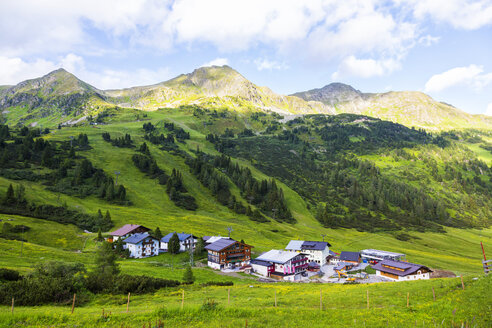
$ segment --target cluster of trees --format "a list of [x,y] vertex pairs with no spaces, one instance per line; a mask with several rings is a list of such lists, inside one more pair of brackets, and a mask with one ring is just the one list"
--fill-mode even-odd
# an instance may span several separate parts
[[[206,139],[213,142],[218,150],[228,155],[253,160],[256,167],[269,176],[275,176],[297,192],[315,208],[317,203],[323,204],[317,212],[317,218],[325,225],[331,227],[351,227],[363,230],[391,230],[409,226],[419,229],[443,231],[441,225],[466,227],[471,226],[487,226],[490,222],[490,198],[492,194],[491,168],[464,149],[445,138],[429,134],[423,130],[410,129],[400,125],[371,118],[353,115],[307,116],[284,123],[284,131],[275,138],[263,135],[244,138],[226,138],[210,134]],[[406,162],[403,166],[393,169],[391,175],[380,171],[375,164],[358,159],[348,153],[360,155],[372,154]],[[416,185],[414,181],[422,181],[421,186]],[[442,197],[434,197],[437,190]],[[457,196],[459,201],[450,201]],[[414,168],[403,171],[404,167]]]
[[164,126],[168,131],[169,131],[173,132],[176,138],[177,139],[182,141],[186,139],[190,139],[190,134],[187,132],[182,128],[177,126],[174,123],[166,122],[165,121]]
[[100,209],[96,215],[92,215],[69,209],[65,206],[44,205],[39,205],[27,202],[25,195],[25,189],[22,185],[18,185],[15,189],[10,183],[5,195],[1,200],[0,205],[0,212],[6,214],[13,214],[42,219],[63,223],[71,223],[85,230],[94,231],[101,229],[105,231],[109,230],[113,225],[111,218],[108,211],[106,216],[103,216]]
[[146,173],[151,178],[158,179],[160,185],[166,185],[166,190],[169,197],[177,206],[189,210],[196,210],[198,207],[194,197],[188,194],[183,182],[181,173],[174,168],[170,177],[163,170],[159,168],[155,160],[152,156],[146,143],[144,142],[138,149],[139,153],[133,155],[132,160],[137,168],[141,171]]
[[193,159],[189,158],[186,162],[189,166],[191,171],[203,185],[209,189],[215,197],[219,203],[239,214],[247,214],[253,221],[266,222],[269,221],[262,215],[258,209],[252,210],[250,206],[245,207],[239,199],[239,201],[231,194],[227,178],[222,174],[210,163],[211,159],[201,152],[197,152],[197,157]]
[[251,204],[259,208],[262,212],[278,221],[283,222],[294,223],[295,221],[286,203],[282,189],[278,187],[274,179],[269,180],[265,179],[260,181],[255,179],[252,175],[250,168],[241,167],[237,164],[232,163],[229,156],[221,155],[215,158],[213,163],[214,167],[222,169],[239,188],[243,197]]
[[[15,270],[0,269],[0,280],[4,282],[0,284],[0,304],[5,305],[10,304],[13,296],[16,304],[23,306],[33,306],[54,303],[68,303],[76,292],[78,305],[84,303],[90,299],[92,294],[102,293],[121,294],[133,293],[138,294],[151,293],[161,288],[179,286],[181,282],[174,280],[170,280],[145,276],[137,276],[122,274],[116,261],[117,255],[110,243],[103,242],[96,253],[95,262],[95,268],[88,273],[83,263],[48,262],[36,265],[32,273],[22,276]],[[194,279],[192,271],[188,267],[183,277],[183,283],[193,283]]]
[[[39,137],[39,130],[23,127],[16,135],[9,130],[8,126],[2,126],[0,130],[0,174],[9,178],[35,180],[43,180],[48,189],[59,192],[80,197],[95,195],[102,199],[121,204],[127,204],[126,191],[123,185],[115,186],[112,178],[107,175],[103,170],[95,168],[90,161],[77,155],[75,150],[85,150],[90,148],[87,135],[82,133],[71,141],[57,142],[51,142]],[[53,171],[42,174],[33,173],[30,169],[32,165],[45,167]],[[14,142],[5,142],[10,139]]]
[[104,132],[102,135],[103,140],[107,142],[109,142],[114,146],[122,148],[130,148],[134,147],[130,134],[125,134],[125,136],[120,138],[112,139],[110,134],[108,132]]
[[81,197],[91,195],[95,195],[101,199],[111,202],[126,205],[131,203],[127,200],[126,189],[122,184],[116,186],[114,180],[102,170],[95,168],[91,162],[87,159],[83,159],[77,162],[70,160],[65,161],[51,176],[53,177],[52,182],[47,184],[49,190],[60,192]]
[[186,139],[190,139],[190,134],[181,128],[176,126],[172,123],[165,122],[164,126],[170,133],[166,136],[163,134],[157,134],[157,128],[150,122],[143,124],[143,129],[145,132],[144,138],[153,144],[162,146],[162,150],[175,150],[178,148],[175,144],[175,138],[181,142]]
[[166,184],[169,177],[162,169],[160,169],[155,160],[151,154],[149,148],[145,142],[139,147],[138,151],[139,153],[132,155],[132,160],[135,166],[142,172],[146,173],[151,179],[157,178],[162,185]]
[[187,190],[183,182],[181,172],[173,168],[173,171],[166,184],[166,190],[170,199],[179,207],[192,211],[197,210],[198,206],[194,197],[188,194],[187,195]]
[[8,222],[4,222],[6,223],[3,223],[2,228],[0,231],[0,238],[11,240],[26,241],[27,241],[24,237],[23,233],[29,231],[31,227],[24,225],[13,225]]

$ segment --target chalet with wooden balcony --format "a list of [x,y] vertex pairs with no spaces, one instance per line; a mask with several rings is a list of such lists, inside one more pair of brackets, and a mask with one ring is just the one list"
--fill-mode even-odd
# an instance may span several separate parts
[[428,267],[421,265],[407,262],[399,261],[387,260],[383,260],[376,264],[371,267],[376,270],[376,275],[395,281],[405,281],[426,279],[430,279],[430,273],[432,272]]
[[240,267],[249,263],[251,256],[251,250],[252,246],[227,238],[221,238],[207,245],[205,248],[208,252],[208,266],[212,268],[220,270],[230,268]]
[[301,276],[308,268],[308,258],[305,254],[296,252],[280,250],[271,250],[251,261],[251,264],[253,271],[259,274],[281,280],[288,280],[292,281],[299,280]]

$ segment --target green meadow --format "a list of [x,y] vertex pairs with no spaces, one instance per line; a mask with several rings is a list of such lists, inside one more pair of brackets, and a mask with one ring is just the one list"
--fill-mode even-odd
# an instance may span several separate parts
[[424,281],[362,285],[318,284],[259,284],[255,282],[248,284],[238,284],[231,287],[202,287],[196,284],[182,288],[163,289],[151,295],[131,295],[127,313],[127,295],[112,295],[96,296],[83,306],[76,305],[72,315],[71,304],[33,307],[15,307],[12,314],[10,306],[0,306],[0,325],[7,327],[189,327],[264,327],[271,326],[298,327],[306,325],[314,327],[488,327],[492,324],[490,303],[491,277],[464,277],[464,291],[459,278],[437,279]]

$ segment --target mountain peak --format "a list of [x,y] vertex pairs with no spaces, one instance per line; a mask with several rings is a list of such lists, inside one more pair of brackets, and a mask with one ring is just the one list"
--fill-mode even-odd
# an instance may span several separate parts
[[365,94],[349,85],[342,83],[338,82],[334,82],[327,85],[321,88],[309,90],[304,92],[300,92],[292,94],[292,95],[303,99],[307,101],[317,101],[333,106],[339,103],[349,102],[359,100],[365,99]]
[[225,65],[223,66],[209,66],[197,68],[191,73],[179,75],[179,76],[163,83],[166,87],[191,88],[196,88],[208,96],[245,95],[246,89],[250,89],[254,85],[238,72],[229,66]]

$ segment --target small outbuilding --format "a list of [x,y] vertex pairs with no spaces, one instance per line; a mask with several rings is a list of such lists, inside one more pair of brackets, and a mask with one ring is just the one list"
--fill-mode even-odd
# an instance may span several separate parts
[[388,260],[384,260],[372,266],[372,268],[376,270],[376,275],[390,279],[394,281],[402,281],[417,280],[430,279],[430,274],[432,271],[427,267],[423,265],[406,262]]

